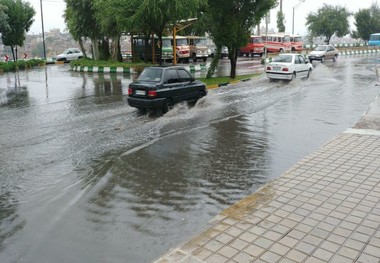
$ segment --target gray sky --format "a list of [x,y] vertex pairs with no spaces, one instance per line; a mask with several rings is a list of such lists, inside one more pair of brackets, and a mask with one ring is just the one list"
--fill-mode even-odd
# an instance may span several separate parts
[[[294,32],[303,35],[307,33],[307,29],[305,28],[306,16],[311,12],[315,12],[326,3],[333,6],[338,5],[345,7],[350,11],[354,13],[360,9],[369,8],[373,2],[377,0],[305,0],[305,2],[301,3],[294,9],[295,13],[294,20]],[[45,32],[46,32],[54,28],[59,28],[62,32],[66,27],[62,17],[65,6],[65,2],[62,0],[42,0],[43,14]],[[283,12],[285,13],[286,27],[286,32],[291,33],[292,27],[293,7],[300,3],[300,0],[283,0]],[[23,0],[25,1],[29,1],[35,9],[36,13],[35,20],[29,33],[40,34],[42,31],[40,0]],[[269,28],[277,29],[276,24],[276,14],[280,7],[271,10],[271,21]],[[352,19],[351,24],[353,26]]]

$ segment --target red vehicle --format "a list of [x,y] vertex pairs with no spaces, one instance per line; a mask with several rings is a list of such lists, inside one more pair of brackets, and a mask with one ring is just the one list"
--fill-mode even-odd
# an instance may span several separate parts
[[276,33],[278,34],[273,34],[263,35],[262,37],[265,47],[267,50],[267,52],[290,52],[292,47],[289,35],[282,33]]
[[249,42],[245,47],[241,47],[239,51],[240,55],[244,55],[254,57],[252,56],[257,55],[261,57],[264,52],[264,44],[262,38],[259,36],[250,36]]
[[302,37],[298,35],[290,35],[290,39],[291,45],[292,46],[291,51],[302,51],[303,49],[303,44]]

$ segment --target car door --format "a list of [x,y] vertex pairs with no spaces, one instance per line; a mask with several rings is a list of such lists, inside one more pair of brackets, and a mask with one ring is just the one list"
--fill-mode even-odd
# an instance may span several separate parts
[[184,99],[188,100],[197,99],[199,95],[199,93],[197,89],[197,86],[192,83],[192,77],[189,72],[182,68],[180,68],[178,69],[178,73],[180,80],[180,81],[183,85]]
[[172,98],[174,103],[179,102],[184,100],[186,96],[183,89],[183,83],[180,82],[180,79],[176,68],[170,68],[165,70],[165,88],[160,91],[161,92],[163,97],[168,97]]
[[328,46],[327,49],[326,55],[326,59],[332,59],[335,54],[334,52],[334,48],[332,46]]
[[302,78],[304,76],[303,65],[301,63],[300,57],[299,55],[295,55],[294,58],[294,65],[297,76],[297,78]]
[[299,57],[300,63],[300,69],[302,72],[302,76],[305,77],[308,75],[309,68],[309,64],[308,64],[306,59],[301,55],[296,55]]

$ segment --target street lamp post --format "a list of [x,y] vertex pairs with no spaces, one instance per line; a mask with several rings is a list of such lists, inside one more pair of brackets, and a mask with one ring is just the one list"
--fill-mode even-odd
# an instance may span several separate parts
[[292,26],[292,34],[294,34],[294,20],[295,8],[299,6],[301,3],[305,2],[305,0],[301,0],[300,2],[293,7],[293,11]]

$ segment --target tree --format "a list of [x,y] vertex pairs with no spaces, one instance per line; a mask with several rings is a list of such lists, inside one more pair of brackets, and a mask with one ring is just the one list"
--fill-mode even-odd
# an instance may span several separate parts
[[338,37],[342,37],[349,33],[349,23],[348,19],[351,14],[345,7],[335,6],[324,4],[322,8],[318,9],[316,13],[312,12],[307,16],[307,20],[306,25],[308,28],[310,35],[314,37],[319,36],[324,36],[328,45],[332,36],[335,35]]
[[[257,25],[267,12],[277,4],[277,0],[237,0],[233,1],[229,0],[208,0],[209,5],[206,13],[208,29],[215,44],[219,48],[223,46],[228,47],[231,67],[230,75],[231,79],[236,77],[236,69],[238,49],[248,43],[252,28]],[[218,59],[215,55],[214,59]]]
[[360,9],[354,16],[355,21],[354,24],[355,25],[357,30],[352,32],[354,33],[351,35],[355,38],[360,38],[368,41],[371,34],[380,30],[380,9],[377,3],[373,3],[370,9]]
[[34,20],[35,11],[32,6],[28,2],[24,2],[21,0],[0,0],[0,5],[7,7],[4,12],[7,16],[8,25],[12,25],[1,29],[2,31],[2,40],[4,45],[11,47],[12,55],[14,61],[17,61],[17,46],[23,46],[25,40],[26,34],[29,30]]
[[7,10],[6,6],[0,5],[0,34],[1,34],[7,30],[9,30],[10,29],[8,21],[8,17],[5,12]]
[[279,32],[285,32],[285,27],[284,20],[285,22],[285,17],[282,11],[280,9],[277,13],[277,27]]

